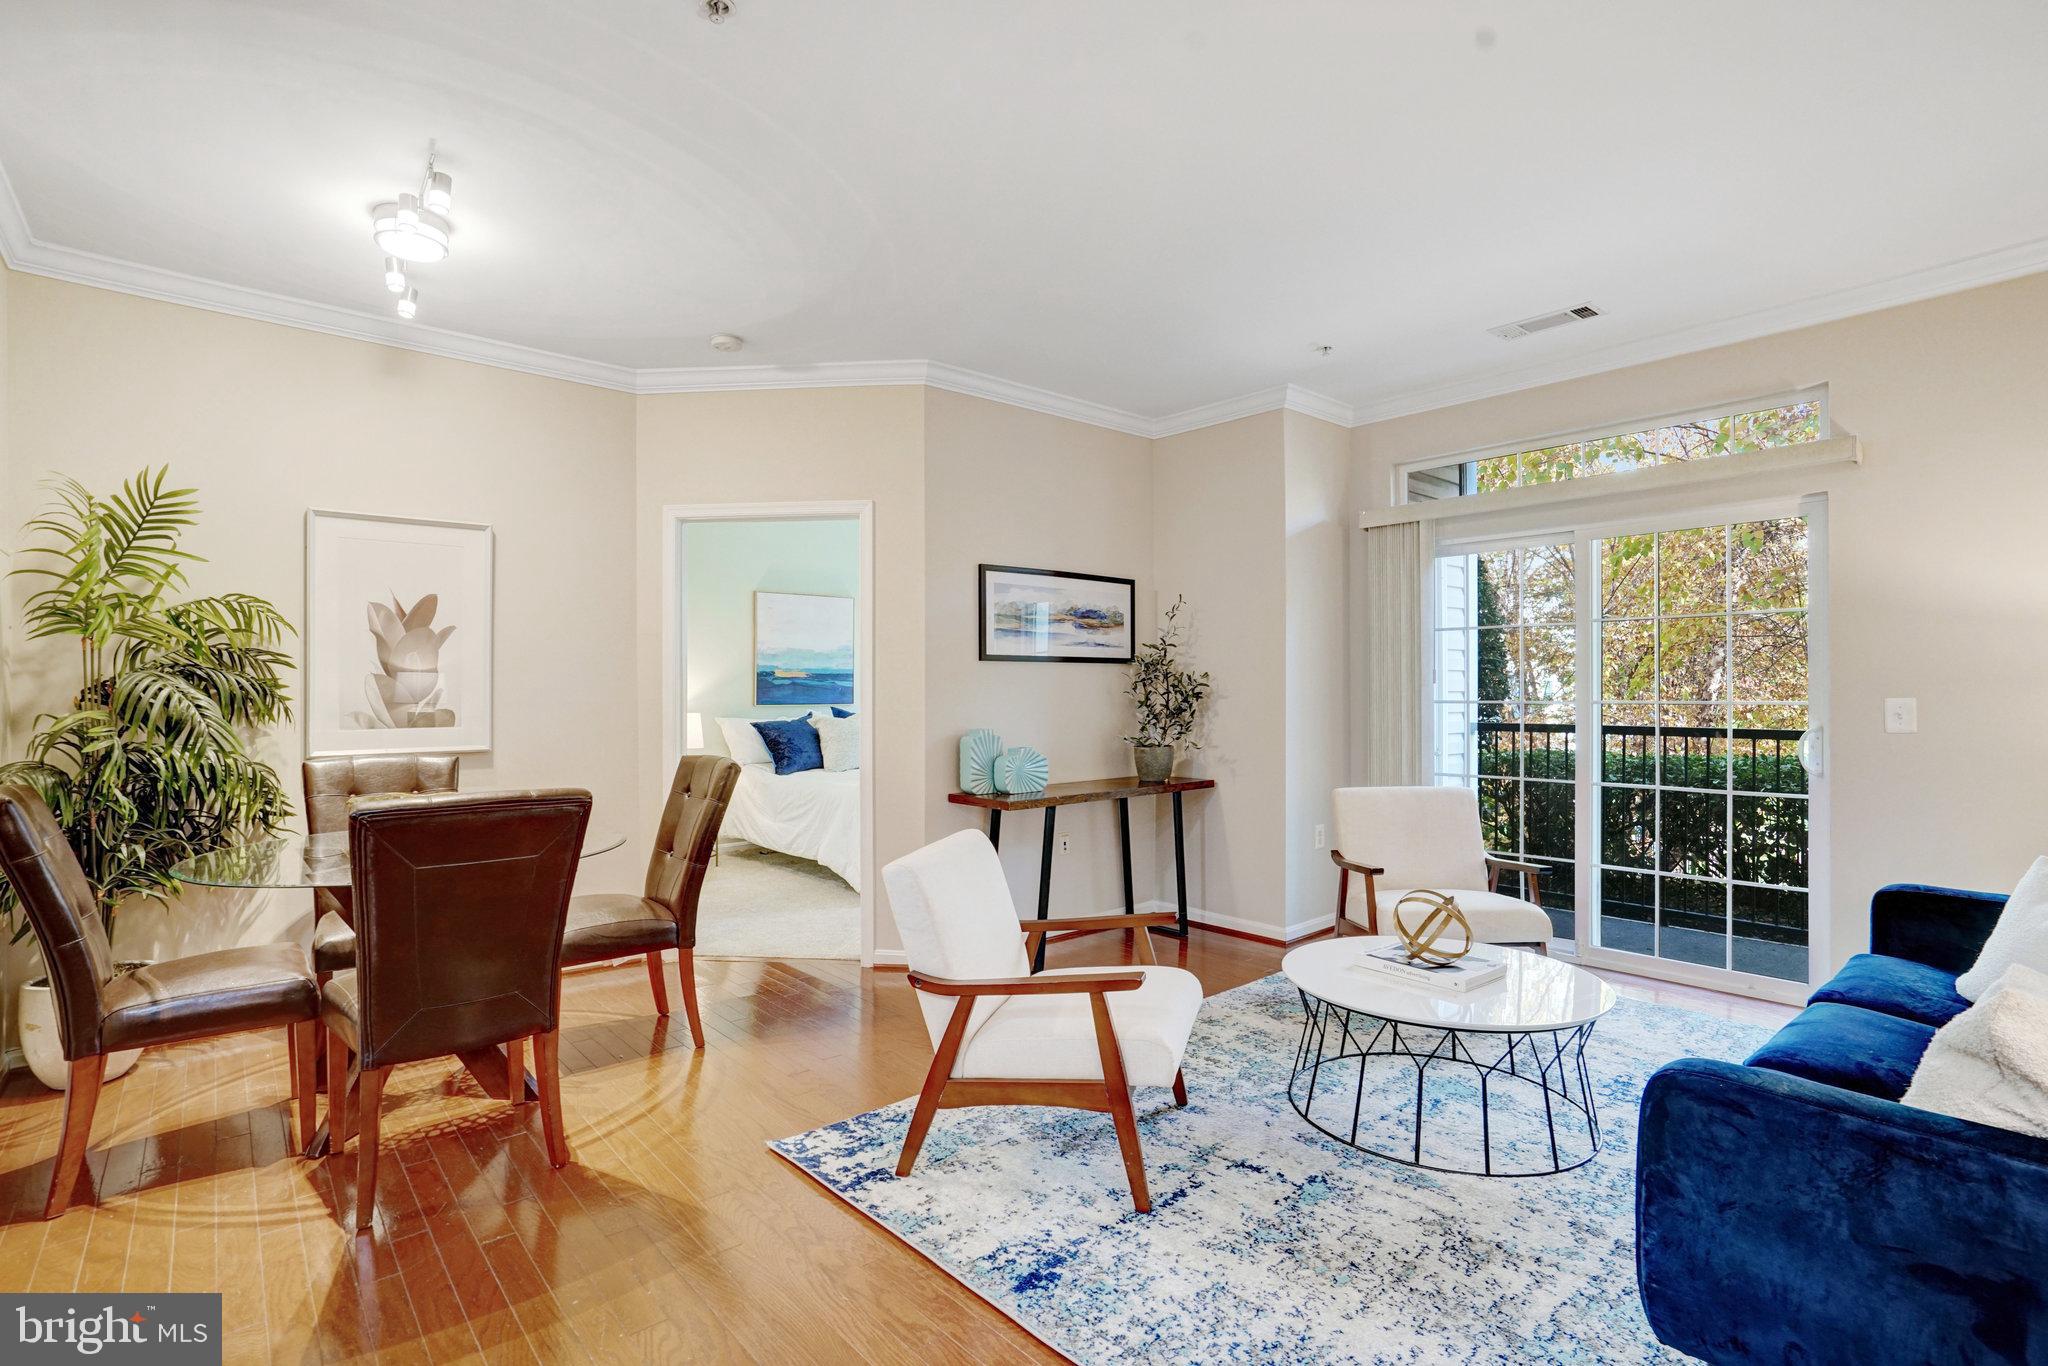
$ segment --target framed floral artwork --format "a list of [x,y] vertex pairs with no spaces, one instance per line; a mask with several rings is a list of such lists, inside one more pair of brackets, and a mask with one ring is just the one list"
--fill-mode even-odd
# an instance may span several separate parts
[[487,751],[491,745],[493,529],[485,524],[315,510],[306,515],[305,748],[308,756]]

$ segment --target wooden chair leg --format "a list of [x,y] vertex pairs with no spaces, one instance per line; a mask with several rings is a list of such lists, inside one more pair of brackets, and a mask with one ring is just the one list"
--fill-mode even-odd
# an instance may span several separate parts
[[677,952],[679,977],[693,1048],[702,1051],[705,1046],[705,1037],[699,1012],[696,981],[694,971],[694,951],[692,946],[681,946]]
[[1176,1105],[1184,1109],[1188,1103],[1188,1095],[1186,1085],[1182,1071],[1177,1069],[1173,1084],[1173,1089]]
[[1151,1205],[1139,1139],[1127,1081],[1108,1008],[1106,995],[1100,991],[1089,993],[1109,1110],[1113,1121],[1137,1212],[1149,1213]]
[[897,1177],[907,1177],[911,1171],[954,1067],[974,1002],[973,997],[959,997],[943,1034],[916,1104],[896,1170]]
[[93,1118],[104,1075],[105,1054],[96,1054],[70,1061],[62,1133],[44,1213],[45,1219],[56,1218],[68,1208],[80,1177],[89,1145]]
[[571,1156],[565,1137],[559,1090],[559,1064],[558,1033],[550,1031],[533,1036],[537,1081],[545,1144],[550,1164],[557,1168],[567,1165]]
[[362,1069],[358,1082],[358,1166],[356,1196],[356,1230],[359,1235],[372,1230],[378,1167],[381,1094],[389,1068]]
[[657,1015],[666,1017],[670,1012],[670,1008],[663,969],[662,954],[658,951],[646,954],[646,964]]
[[341,1156],[348,1136],[346,1113],[348,1092],[349,1050],[339,1033],[330,1028],[325,1030],[329,1137],[327,1156],[332,1159]]
[[317,1125],[317,1093],[318,1023],[310,1020],[292,1025],[288,1031],[289,1050],[298,1123],[298,1146],[302,1155],[311,1147]]
[[526,1098],[525,1077],[526,1073],[525,1050],[527,1041],[523,1038],[516,1038],[508,1041],[506,1067],[508,1101],[515,1106],[523,1104]]

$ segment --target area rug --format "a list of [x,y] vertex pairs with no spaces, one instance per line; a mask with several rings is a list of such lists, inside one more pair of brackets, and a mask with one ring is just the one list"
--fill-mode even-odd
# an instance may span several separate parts
[[[1134,1213],[1108,1117],[1040,1108],[941,1110],[911,1178],[893,1176],[911,1100],[770,1144],[770,1148],[890,1230],[1056,1350],[1079,1362],[1629,1362],[1679,1360],[1651,1338],[1634,1285],[1633,1176],[1637,1106],[1646,1077],[1680,1055],[1740,1059],[1770,1031],[1674,1007],[1624,1000],[1596,1028],[1587,1054],[1601,1121],[1601,1150],[1587,1165],[1560,1175],[1514,1179],[1438,1174],[1363,1155],[1312,1130],[1288,1104],[1285,1091],[1303,1016],[1297,992],[1279,975],[1206,1000],[1184,1060],[1192,1104],[1177,1110],[1166,1092],[1139,1093],[1140,1128],[1155,1209]],[[1477,1148],[1477,1109],[1451,1087],[1432,1086],[1425,1106],[1433,1142]],[[1408,1134],[1412,1110],[1369,1092],[1361,1137],[1395,1149]]]
[[730,843],[722,846],[718,862],[709,870],[699,901],[697,954],[704,957],[858,959],[860,948],[860,898],[844,880],[815,862],[749,845]]

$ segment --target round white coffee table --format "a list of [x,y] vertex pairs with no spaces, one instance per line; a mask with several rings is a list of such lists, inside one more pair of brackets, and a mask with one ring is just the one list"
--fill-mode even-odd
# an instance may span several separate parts
[[[1507,949],[1505,976],[1469,991],[1409,985],[1355,964],[1363,953],[1398,942],[1388,937],[1354,936],[1311,943],[1287,953],[1281,969],[1302,996],[1305,1020],[1289,1084],[1289,1102],[1311,1126],[1341,1143],[1386,1159],[1433,1170],[1490,1176],[1550,1175],[1584,1165],[1599,1150],[1599,1125],[1584,1048],[1595,1024],[1619,999],[1613,988],[1586,970],[1532,952]],[[1475,1166],[1423,1160],[1424,1085],[1432,1069],[1468,1069],[1476,1077],[1480,1160]],[[1401,1060],[1415,1069],[1413,1134],[1406,1153],[1385,1151],[1359,1141],[1359,1124],[1369,1076],[1381,1060]],[[1539,1160],[1506,1170],[1496,1163],[1491,1089],[1501,1083],[1518,1083],[1541,1094]],[[1346,1068],[1355,1073],[1348,1131],[1341,1132],[1315,1113],[1318,1087],[1341,1102]],[[1584,1124],[1583,1154],[1575,1131]],[[1559,1119],[1570,1125],[1561,1142]],[[1547,1138],[1548,1162],[1540,1158]]]

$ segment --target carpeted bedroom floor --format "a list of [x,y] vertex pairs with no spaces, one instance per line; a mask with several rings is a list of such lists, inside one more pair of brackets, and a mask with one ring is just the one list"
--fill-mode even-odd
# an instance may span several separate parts
[[817,863],[739,843],[722,845],[720,859],[708,872],[699,906],[697,955],[710,957],[858,959],[860,948],[860,901],[858,893],[839,877]]

